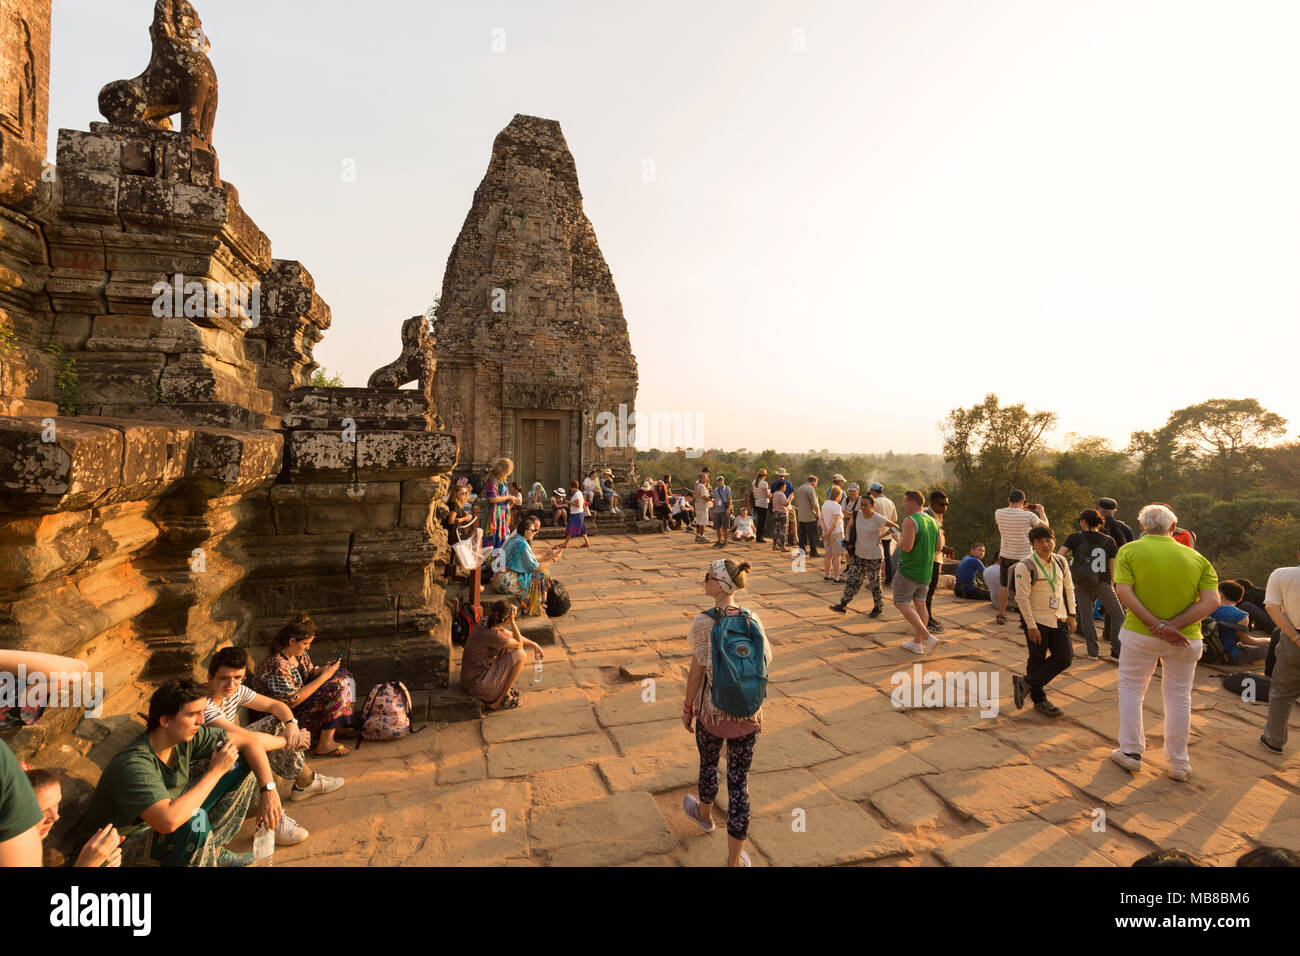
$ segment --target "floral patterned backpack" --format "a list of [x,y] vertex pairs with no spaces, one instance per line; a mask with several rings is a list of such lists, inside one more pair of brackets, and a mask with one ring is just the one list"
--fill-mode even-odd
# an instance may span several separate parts
[[360,716],[360,740],[396,740],[411,733],[410,716],[412,705],[410,694],[404,683],[397,681],[379,683],[369,692]]

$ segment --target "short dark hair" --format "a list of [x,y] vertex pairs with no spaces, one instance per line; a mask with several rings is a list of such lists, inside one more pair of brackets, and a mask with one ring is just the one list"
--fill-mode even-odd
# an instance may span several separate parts
[[1028,539],[1031,543],[1036,540],[1043,539],[1049,539],[1054,540],[1054,534],[1049,527],[1042,525],[1038,525],[1028,531]]
[[33,768],[26,771],[27,779],[33,791],[37,791],[50,786],[61,784],[65,773],[64,769],[40,768]]
[[986,548],[985,544],[981,542],[976,542],[970,546],[969,550],[973,552],[977,548]]
[[528,526],[531,522],[536,521],[540,524],[540,519],[536,514],[524,512],[520,514],[516,522],[515,529],[517,533],[522,533]]
[[1018,489],[1013,489],[1009,492],[1008,499],[1009,502],[1019,502],[1025,500],[1025,493]]
[[904,499],[918,505],[925,505],[925,499],[923,495],[920,491],[910,490],[904,493]]
[[231,646],[222,649],[214,654],[208,668],[208,674],[210,678],[215,676],[220,668],[224,667],[234,670],[247,669],[249,662],[247,651],[243,648],[235,646]]
[[1139,859],[1132,864],[1133,867],[1203,867],[1208,865],[1198,857],[1183,850],[1170,848],[1170,849],[1157,850]]
[[1248,579],[1244,578],[1239,578],[1235,581],[1246,589],[1254,589],[1255,587],[1254,583]]
[[161,726],[160,722],[162,717],[174,717],[182,707],[196,700],[206,700],[208,696],[207,689],[192,678],[174,678],[166,681],[156,690],[150,699],[148,714],[147,729],[151,731]]
[[316,635],[316,628],[308,613],[304,611],[297,615],[278,631],[271,644],[271,651],[283,650],[291,641],[301,641]]
[[1218,582],[1218,591],[1231,602],[1236,603],[1242,601],[1245,595],[1245,590],[1238,582],[1227,580]]
[[1240,867],[1300,867],[1300,852],[1281,847],[1265,846],[1250,850],[1237,859],[1235,866]]
[[1079,514],[1078,519],[1086,524],[1090,529],[1099,527],[1104,524],[1104,520],[1096,509],[1090,508],[1084,510]]
[[946,504],[948,501],[948,497],[944,492],[936,490],[930,493],[929,498],[931,506],[938,504]]

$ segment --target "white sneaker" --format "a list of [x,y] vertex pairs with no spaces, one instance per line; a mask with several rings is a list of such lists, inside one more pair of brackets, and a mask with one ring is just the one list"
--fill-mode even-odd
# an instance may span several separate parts
[[1186,782],[1189,778],[1191,774],[1190,768],[1184,769],[1170,769],[1168,774],[1171,779],[1177,782]]
[[1141,771],[1141,761],[1140,757],[1135,758],[1117,748],[1112,751],[1110,756],[1113,762],[1130,771],[1137,772]]
[[340,777],[334,777],[316,773],[313,778],[312,782],[307,788],[300,790],[295,786],[291,788],[291,801],[301,801],[318,794],[330,793],[342,787],[345,781]]
[[685,795],[683,802],[683,807],[686,814],[689,817],[706,833],[711,832],[716,828],[716,824],[711,818],[707,822],[699,817],[699,813],[700,807],[698,799],[693,795]]
[[286,814],[282,814],[281,818],[274,831],[274,837],[276,845],[287,846],[298,844],[306,840],[309,835],[309,831],[299,825]]
[[910,640],[901,643],[901,647],[906,650],[919,655],[923,655],[927,652],[921,645],[914,641]]
[[932,653],[938,642],[935,637],[932,636],[927,639],[925,647],[925,653]]

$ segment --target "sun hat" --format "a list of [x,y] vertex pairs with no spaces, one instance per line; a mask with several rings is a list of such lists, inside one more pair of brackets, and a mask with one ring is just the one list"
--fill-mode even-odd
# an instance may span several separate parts
[[788,477],[789,473],[784,467],[776,469],[775,476]]

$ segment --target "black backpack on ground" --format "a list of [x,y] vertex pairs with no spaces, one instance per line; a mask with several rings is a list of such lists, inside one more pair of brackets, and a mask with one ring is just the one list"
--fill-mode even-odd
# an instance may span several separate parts
[[1220,676],[1224,689],[1238,696],[1242,696],[1249,680],[1253,683],[1254,693],[1254,700],[1259,703],[1266,703],[1269,699],[1270,678],[1254,672],[1246,671],[1242,671]]
[[549,617],[558,617],[568,613],[571,607],[571,599],[566,587],[562,583],[553,580],[547,594],[546,603],[546,612]]

